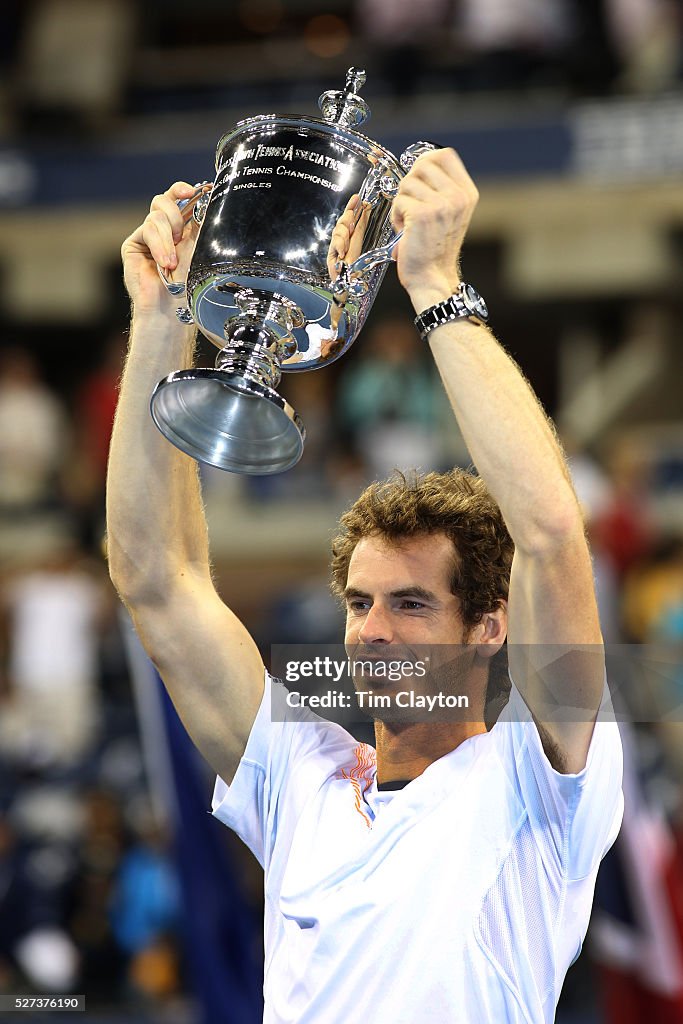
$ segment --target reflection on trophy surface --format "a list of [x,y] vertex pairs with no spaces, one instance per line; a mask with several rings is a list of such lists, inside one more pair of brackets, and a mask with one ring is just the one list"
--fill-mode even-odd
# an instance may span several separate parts
[[294,466],[303,452],[305,430],[300,417],[276,391],[282,373],[318,369],[343,355],[361,331],[399,237],[392,234],[390,219],[391,203],[405,174],[419,154],[435,147],[428,143],[415,143],[397,160],[390,152],[354,129],[369,117],[369,107],[357,93],[365,80],[364,72],[350,68],[344,90],[326,92],[318,99],[323,118],[260,115],[240,122],[217,144],[215,182],[198,184],[194,196],[178,205],[200,226],[186,282],[173,281],[160,271],[170,292],[187,297],[188,306],[177,311],[182,322],[193,323],[220,349],[214,369],[179,370],[158,383],[150,405],[156,425],[172,443],[198,460],[229,471],[250,474],[271,474]]

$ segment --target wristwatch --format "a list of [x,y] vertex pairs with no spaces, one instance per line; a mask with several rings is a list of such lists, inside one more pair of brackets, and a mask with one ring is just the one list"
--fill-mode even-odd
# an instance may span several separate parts
[[461,319],[466,319],[478,325],[485,325],[488,320],[488,309],[484,300],[472,286],[463,282],[459,286],[457,292],[449,298],[425,310],[415,318],[414,323],[422,339],[426,340],[429,333],[437,327]]

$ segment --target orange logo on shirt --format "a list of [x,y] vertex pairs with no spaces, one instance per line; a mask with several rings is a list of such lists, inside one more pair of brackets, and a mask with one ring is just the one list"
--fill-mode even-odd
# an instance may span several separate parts
[[357,764],[348,772],[342,768],[341,776],[351,782],[355,792],[355,807],[364,820],[368,828],[372,828],[372,821],[362,807],[364,794],[371,786],[374,778],[376,757],[375,752],[367,743],[361,743],[354,750]]

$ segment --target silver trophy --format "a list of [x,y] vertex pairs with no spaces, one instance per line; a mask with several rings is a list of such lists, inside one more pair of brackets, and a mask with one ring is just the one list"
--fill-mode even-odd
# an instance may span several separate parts
[[[306,433],[299,415],[276,391],[282,372],[302,372],[328,365],[346,352],[362,328],[400,235],[392,233],[389,210],[402,178],[420,154],[438,147],[421,141],[409,147],[399,159],[355,129],[370,117],[367,103],[357,94],[365,80],[365,72],[350,68],[343,91],[327,91],[318,99],[323,118],[262,115],[240,121],[217,145],[215,182],[198,184],[193,196],[178,203],[188,221],[191,216],[201,225],[186,280],[180,283],[159,269],[169,292],[185,296],[189,307],[176,311],[181,322],[194,323],[220,349],[214,369],[178,370],[159,382],[152,395],[151,412],[156,425],[175,446],[200,461],[234,473],[266,475],[293,467],[302,455]],[[353,210],[348,251],[339,253],[332,246],[332,236],[339,219]]]

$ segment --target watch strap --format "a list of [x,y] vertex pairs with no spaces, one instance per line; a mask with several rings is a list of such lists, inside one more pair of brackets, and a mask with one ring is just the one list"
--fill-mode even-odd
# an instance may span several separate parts
[[482,310],[481,315],[473,310],[471,302],[466,302],[464,296],[468,287],[465,283],[461,283],[457,292],[447,299],[426,309],[415,318],[414,323],[422,339],[425,340],[430,332],[440,326],[457,320],[466,319],[478,325],[484,325],[487,321],[486,309],[485,305],[481,299]]

